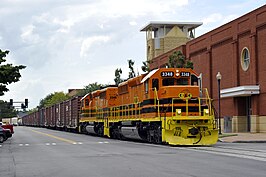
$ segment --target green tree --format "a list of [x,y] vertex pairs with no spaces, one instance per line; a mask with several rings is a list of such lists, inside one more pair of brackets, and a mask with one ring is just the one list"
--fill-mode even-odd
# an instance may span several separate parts
[[176,51],[171,55],[169,56],[168,65],[169,68],[189,68],[193,69],[194,68],[193,63],[193,62],[185,58],[185,57],[182,53],[181,51]]
[[9,103],[5,101],[1,100],[0,101],[0,120],[3,118],[11,118],[16,116],[17,114],[17,113],[13,107],[10,107]]
[[33,113],[38,111],[38,107],[40,107],[38,106],[35,108],[30,109],[26,112],[29,114]]
[[53,105],[64,101],[70,98],[70,96],[69,96],[63,92],[56,92],[49,94],[43,99],[42,98],[39,104],[39,108],[52,106]]
[[130,59],[128,60],[129,70],[130,68],[129,74],[129,78],[134,78],[136,76],[133,66],[135,62]]
[[117,68],[115,71],[115,79],[114,80],[116,85],[120,84],[120,83],[124,81],[121,79],[121,76],[122,72],[121,68]]
[[87,94],[88,93],[90,93],[96,90],[98,90],[105,85],[101,84],[98,84],[97,82],[93,83],[92,83],[84,87],[83,90],[79,91],[77,94],[77,96],[83,96]]
[[21,77],[20,70],[25,68],[27,67],[22,65],[16,66],[11,65],[13,64],[7,64],[3,65],[2,63],[6,62],[6,61],[5,57],[8,55],[9,51],[2,51],[0,48],[0,96],[4,95],[4,92],[10,91],[9,90],[7,87],[7,85],[11,84],[11,83],[19,81],[20,77]]
[[141,66],[142,71],[145,72],[149,72],[150,70],[149,66],[150,62],[151,61],[146,61],[141,63],[143,63],[143,66]]

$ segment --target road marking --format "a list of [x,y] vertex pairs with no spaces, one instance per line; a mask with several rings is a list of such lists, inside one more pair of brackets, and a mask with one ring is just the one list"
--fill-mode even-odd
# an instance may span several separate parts
[[49,134],[41,132],[34,130],[31,129],[31,131],[35,132],[36,133],[51,137],[52,138],[62,141],[72,144],[76,143],[77,142],[67,139],[63,138]]
[[105,141],[103,142],[97,142],[100,144],[109,144],[109,142]]
[[236,157],[240,158],[249,159],[260,161],[266,161],[266,158],[264,153],[257,153],[244,151],[231,149],[230,150],[226,149],[211,147],[193,147],[187,148],[179,147],[175,147],[173,148],[187,150],[193,151],[202,152],[219,155],[226,156]]
[[56,145],[56,143],[52,143],[52,145]]
[[78,142],[79,145],[80,143],[80,145],[84,143],[80,142]]
[[47,146],[51,145],[49,144],[51,143],[46,143]]

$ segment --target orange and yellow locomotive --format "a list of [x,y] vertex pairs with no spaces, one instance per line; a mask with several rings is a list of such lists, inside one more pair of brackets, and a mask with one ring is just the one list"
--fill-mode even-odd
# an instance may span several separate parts
[[152,71],[147,74],[141,75],[130,79],[116,86],[110,86],[100,90],[95,91],[86,95],[81,99],[82,111],[80,118],[80,131],[119,139],[125,138],[142,140],[154,143],[165,143],[173,145],[208,145],[215,144],[218,139],[218,133],[211,99],[208,94],[207,89],[203,90],[200,85],[200,76],[191,69],[185,68],[161,68]]

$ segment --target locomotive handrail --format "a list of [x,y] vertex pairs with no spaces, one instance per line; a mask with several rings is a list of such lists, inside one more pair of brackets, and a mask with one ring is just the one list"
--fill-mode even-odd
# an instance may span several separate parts
[[205,88],[206,95],[208,102],[208,104],[211,114],[213,114],[212,104],[211,103],[211,99],[209,95],[208,90],[209,89]]
[[[198,98],[198,106],[199,110],[198,111],[200,117],[202,115],[202,111],[205,111],[203,110],[202,109],[202,101],[206,102],[206,106],[207,106],[209,111],[209,115],[213,115],[213,111],[211,105],[211,99],[209,98]],[[185,99],[185,103],[186,109],[185,116],[189,116],[189,100],[192,98],[186,97],[188,98],[172,98],[172,118],[175,117],[174,114],[174,100],[183,100]],[[178,115],[181,116],[183,115]]]
[[[154,105],[155,105],[155,108],[157,106],[158,115],[160,115],[160,109],[159,109],[159,105],[161,105],[159,103],[158,93],[156,88],[153,88],[154,91]],[[157,100],[157,103],[156,103]],[[158,104],[157,104],[158,103]]]

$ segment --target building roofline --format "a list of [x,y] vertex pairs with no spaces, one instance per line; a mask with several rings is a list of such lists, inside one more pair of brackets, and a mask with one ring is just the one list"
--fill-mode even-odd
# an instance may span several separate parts
[[161,27],[167,27],[180,26],[178,27],[188,26],[188,29],[193,29],[198,27],[202,25],[204,23],[200,22],[178,22],[162,21],[152,21],[149,23],[140,30],[141,31],[146,31],[151,28],[153,29],[151,30],[154,30]]

